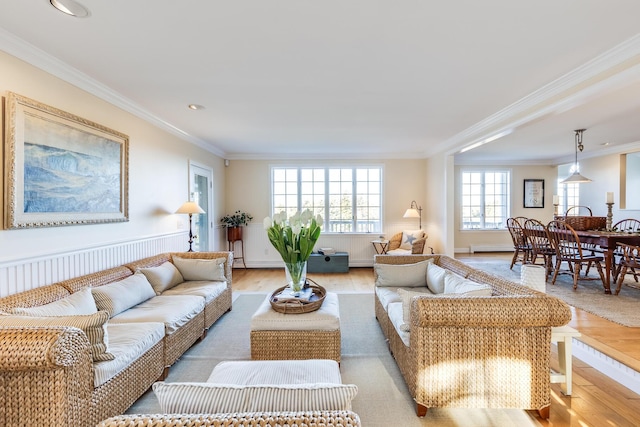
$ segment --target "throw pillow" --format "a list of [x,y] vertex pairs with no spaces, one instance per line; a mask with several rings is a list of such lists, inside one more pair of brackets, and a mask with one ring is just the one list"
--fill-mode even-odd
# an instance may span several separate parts
[[160,266],[148,268],[140,268],[138,271],[142,273],[147,278],[157,295],[159,295],[163,292],[185,281],[180,272],[173,263],[167,261]]
[[185,281],[225,281],[224,266],[225,258],[209,259],[192,259],[173,256],[173,262],[183,277]]
[[399,247],[400,249],[411,250],[414,242],[424,236],[424,230],[407,230],[403,231],[401,243]]
[[432,263],[428,267],[426,274],[426,279],[427,285],[430,291],[435,294],[440,294],[444,292],[444,285],[445,274],[449,271],[437,265]]
[[492,289],[490,285],[478,283],[464,278],[448,271],[444,279],[445,284],[444,289],[444,294],[461,294],[467,296],[492,296]]
[[400,329],[407,332],[410,331],[410,311],[411,301],[414,296],[434,296],[432,293],[428,292],[411,291],[404,289],[397,289],[397,291],[400,296],[402,300],[403,314],[403,324],[400,325]]
[[153,386],[153,390],[160,404],[162,413],[211,413],[299,411],[352,410],[351,402],[358,390],[356,385],[320,383],[311,384],[273,385],[259,385],[249,386],[226,384],[200,383],[175,383],[155,382]]
[[156,296],[155,291],[143,273],[137,273],[120,281],[97,287],[92,289],[93,296],[98,310],[103,310],[108,312],[112,317],[136,305]]
[[52,316],[44,317],[11,315],[7,316],[0,316],[0,326],[65,326],[78,328],[84,331],[90,343],[90,348],[93,361],[105,361],[114,359],[114,355],[109,352],[108,345],[108,337],[106,325],[110,315],[104,311],[99,311],[89,315],[61,316]]
[[98,311],[90,288],[85,288],[59,300],[40,306],[26,308],[18,307],[11,310],[11,313],[15,314],[31,316],[58,316],[94,314]]
[[398,265],[377,263],[373,265],[377,276],[375,285],[381,287],[424,287],[426,283],[427,266],[433,262],[431,259],[423,261],[409,264],[402,264]]

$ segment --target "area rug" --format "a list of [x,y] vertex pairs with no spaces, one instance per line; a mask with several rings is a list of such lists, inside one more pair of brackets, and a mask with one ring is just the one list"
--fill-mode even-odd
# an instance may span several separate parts
[[[624,326],[633,327],[640,327],[640,289],[632,287],[637,285],[631,275],[627,275],[619,295],[612,295],[604,294],[604,289],[595,267],[592,267],[587,277],[598,280],[579,280],[577,289],[573,290],[573,278],[569,275],[559,275],[555,285],[551,285],[551,277],[546,283],[546,293],[561,299],[570,305]],[[502,259],[490,260],[475,261],[465,260],[464,262],[474,267],[516,282],[520,281],[521,264],[514,265],[513,269],[509,269],[510,262]],[[610,286],[615,291],[615,283]]]
[[[340,368],[343,383],[356,384],[359,392],[353,402],[353,411],[358,413],[364,427],[412,426],[467,427],[540,426],[538,422],[526,411],[514,409],[430,409],[425,418],[419,418],[415,415],[414,404],[398,368],[389,352],[382,333],[375,318],[373,293],[346,294],[339,293],[341,324],[342,359]],[[171,368],[166,382],[205,381],[217,363],[224,360],[250,360],[249,324],[251,315],[267,295],[261,294],[242,294],[233,301],[233,309],[213,325],[205,340],[196,344]],[[130,408],[127,413],[157,413],[161,410],[155,397],[150,390]]]

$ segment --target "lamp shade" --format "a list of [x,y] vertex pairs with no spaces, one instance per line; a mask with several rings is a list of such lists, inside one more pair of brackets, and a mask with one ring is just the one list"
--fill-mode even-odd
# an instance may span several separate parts
[[195,202],[189,201],[188,201],[187,201],[174,213],[185,214],[201,214],[206,212]]
[[411,208],[406,210],[403,216],[403,218],[420,218],[420,214],[419,214],[418,210]]
[[560,182],[562,183],[585,183],[592,182],[592,180],[583,176],[578,172],[576,171],[571,175],[567,178],[564,180]]

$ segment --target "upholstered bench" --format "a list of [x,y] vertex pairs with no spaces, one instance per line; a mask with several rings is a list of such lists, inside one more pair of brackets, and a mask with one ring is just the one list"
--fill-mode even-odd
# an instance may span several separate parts
[[337,294],[328,292],[322,305],[318,310],[312,312],[299,314],[285,314],[273,310],[268,296],[263,302],[252,317],[250,326],[251,358],[255,360],[275,360],[330,359],[340,362],[341,346],[339,307]]
[[352,407],[351,402],[359,390],[355,384],[342,384],[338,363],[333,360],[271,360],[267,361],[232,361],[222,362],[217,365],[205,383],[173,383],[157,382],[152,386],[163,413],[201,414],[206,413],[237,413],[263,411],[275,412],[284,411],[350,411]]

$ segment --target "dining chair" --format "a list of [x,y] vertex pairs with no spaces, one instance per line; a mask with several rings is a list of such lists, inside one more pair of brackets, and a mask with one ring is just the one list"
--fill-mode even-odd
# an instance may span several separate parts
[[[573,289],[577,289],[581,269],[583,265],[595,264],[604,288],[605,279],[602,267],[603,256],[584,252],[590,252],[584,250],[579,237],[573,228],[568,224],[562,221],[550,221],[547,226],[548,234],[556,254],[556,259],[552,284],[555,284],[557,277],[561,272],[560,269],[562,262],[567,262],[570,267],[569,271],[563,271],[562,274],[569,274],[573,276]],[[590,278],[585,275],[582,280],[598,280],[595,278]]]
[[619,263],[620,269],[617,274],[617,284],[615,292],[615,295],[618,295],[625,277],[628,271],[633,271],[634,279],[638,282],[637,274],[635,273],[636,269],[640,269],[640,246],[629,245],[622,243],[618,243],[618,247],[621,249],[622,258]]
[[523,264],[528,262],[531,251],[531,246],[528,242],[524,232],[524,230],[520,222],[521,217],[516,218],[512,217],[507,219],[507,227],[510,233],[514,247],[514,254],[511,262],[510,269],[512,269],[514,264],[519,260]]
[[541,256],[543,261],[542,265],[544,266],[546,272],[545,279],[547,281],[553,267],[553,257],[556,253],[550,241],[546,225],[535,219],[527,219],[524,224],[524,233],[528,242],[531,246],[530,264],[535,264],[539,256]]
[[[613,231],[627,233],[640,233],[640,220],[631,218],[627,218],[619,221],[611,227]],[[621,263],[623,259],[623,255],[621,247],[618,245],[614,251],[615,266],[614,275],[614,280],[618,281],[621,268]],[[633,275],[636,282],[638,282],[638,272],[633,268],[628,268],[626,272]]]

